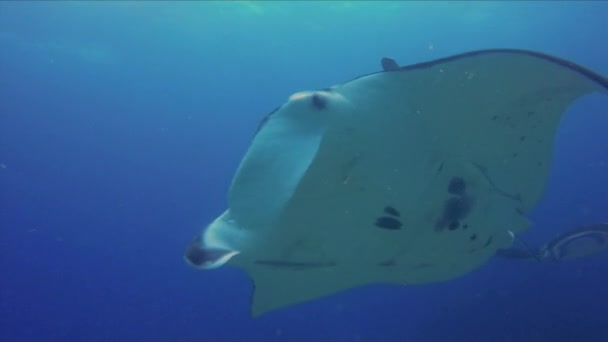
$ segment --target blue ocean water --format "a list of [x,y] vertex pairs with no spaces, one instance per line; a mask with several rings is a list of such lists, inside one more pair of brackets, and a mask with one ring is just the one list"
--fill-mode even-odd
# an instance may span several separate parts
[[[442,283],[408,287],[377,285],[357,288],[251,319],[249,302],[252,284],[243,270],[229,268],[201,272],[188,267],[181,256],[193,235],[226,208],[226,190],[261,118],[296,91],[323,88],[380,69],[379,58],[390,55],[405,65],[474,50],[500,47],[532,49],[571,60],[608,76],[608,3],[604,2],[199,2],[15,2],[0,2],[0,341],[608,341],[608,299],[606,293],[608,254],[562,264],[537,264],[495,259],[471,274]],[[568,111],[558,133],[554,163],[545,197],[530,216],[535,224],[521,237],[535,246],[573,227],[608,220],[608,97],[593,94],[577,101]]]

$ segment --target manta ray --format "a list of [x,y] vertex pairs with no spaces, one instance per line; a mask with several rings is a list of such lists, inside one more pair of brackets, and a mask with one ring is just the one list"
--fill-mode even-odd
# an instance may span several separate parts
[[214,269],[226,264],[243,269],[254,282],[251,306],[252,316],[330,295],[348,289],[376,283],[408,285],[445,281],[469,273],[484,264],[499,250],[512,246],[514,233],[523,232],[531,223],[527,216],[543,195],[551,165],[555,137],[562,115],[574,101],[587,94],[598,92],[608,95],[608,79],[582,66],[564,59],[533,51],[510,49],[494,49],[470,52],[402,67],[389,57],[382,60],[383,69],[325,89],[295,93],[262,120],[236,172],[227,195],[228,208],[197,235],[186,248],[184,260],[197,269]]

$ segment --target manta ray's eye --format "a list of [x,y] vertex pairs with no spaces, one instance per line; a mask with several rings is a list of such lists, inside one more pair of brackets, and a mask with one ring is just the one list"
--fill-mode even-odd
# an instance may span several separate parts
[[327,100],[320,95],[318,94],[314,94],[312,97],[311,102],[314,108],[321,110],[325,108],[327,104]]

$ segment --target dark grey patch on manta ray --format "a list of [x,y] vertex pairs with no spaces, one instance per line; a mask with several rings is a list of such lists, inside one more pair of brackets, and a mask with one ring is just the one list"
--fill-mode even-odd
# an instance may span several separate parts
[[470,237],[470,240],[473,241],[477,239],[477,235],[476,234],[472,234]]
[[311,99],[311,103],[313,107],[319,110],[325,109],[327,105],[327,99],[318,94],[314,94]]
[[441,230],[447,226],[448,226],[451,231],[457,228],[456,224],[459,225],[459,221],[467,217],[470,212],[472,208],[472,200],[467,196],[460,196],[458,197],[451,197],[444,202],[444,207],[442,216],[437,222],[435,226],[435,230]]
[[376,219],[375,224],[377,227],[389,230],[397,230],[401,229],[402,225],[403,225],[398,219],[391,217],[380,217]]
[[301,270],[317,268],[335,267],[337,263],[333,262],[295,262],[275,260],[255,260],[254,263],[260,265],[278,268],[281,268],[297,270]]
[[400,213],[394,208],[390,206],[385,206],[384,211],[385,213],[393,216],[400,217]]
[[459,177],[452,177],[449,183],[448,188],[448,192],[453,195],[462,195],[465,193],[466,189],[466,184],[463,178]]

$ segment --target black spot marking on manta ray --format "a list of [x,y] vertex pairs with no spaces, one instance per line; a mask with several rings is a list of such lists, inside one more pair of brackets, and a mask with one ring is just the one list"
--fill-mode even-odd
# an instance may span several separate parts
[[518,156],[518,154],[517,153],[513,153],[512,156],[514,158]]
[[381,228],[391,230],[396,230],[401,229],[402,225],[402,224],[399,220],[392,217],[380,217],[376,219],[375,225]]
[[327,100],[318,94],[314,94],[312,97],[311,102],[314,108],[318,109],[319,110],[325,109],[327,105]]
[[466,184],[463,178],[459,177],[452,177],[449,183],[448,187],[448,191],[450,194],[457,195],[462,195],[465,193],[466,189]]
[[495,115],[491,117],[493,118],[492,119],[493,121],[497,120],[498,116],[499,115]]
[[468,228],[468,224],[464,224],[462,227],[463,229],[467,229]]
[[520,139],[520,142],[526,141],[524,140],[528,137],[524,136],[520,136],[519,141]]
[[390,206],[385,206],[384,211],[385,213],[393,216],[400,217],[400,213],[394,208]]
[[477,235],[476,234],[472,234],[470,237],[470,240],[473,241],[477,239]]

